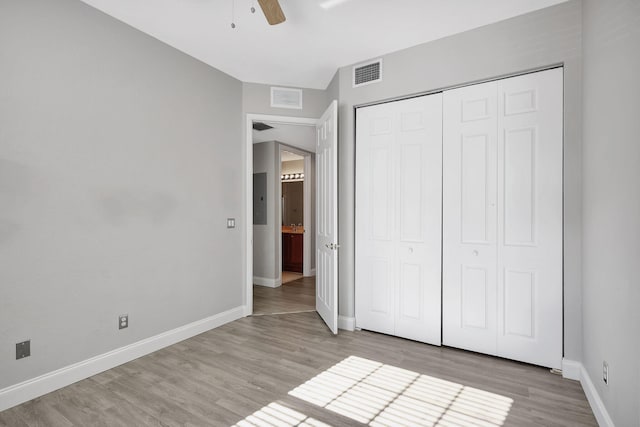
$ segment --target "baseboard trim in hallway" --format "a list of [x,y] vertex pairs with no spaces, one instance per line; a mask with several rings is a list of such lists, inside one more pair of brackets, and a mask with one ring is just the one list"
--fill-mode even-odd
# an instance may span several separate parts
[[244,317],[245,309],[243,305],[195,322],[174,329],[91,358],[45,374],[40,376],[0,390],[0,412],[56,390],[156,351],[238,319]]

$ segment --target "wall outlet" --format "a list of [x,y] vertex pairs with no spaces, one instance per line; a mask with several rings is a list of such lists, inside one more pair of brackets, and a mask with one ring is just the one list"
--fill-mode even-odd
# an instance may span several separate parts
[[30,339],[19,343],[16,343],[16,360],[22,359],[30,356]]
[[122,314],[124,315],[120,315],[119,318],[118,323],[119,329],[123,329],[128,327],[128,314]]
[[609,370],[608,363],[605,361],[603,361],[603,382],[608,385],[609,377]]

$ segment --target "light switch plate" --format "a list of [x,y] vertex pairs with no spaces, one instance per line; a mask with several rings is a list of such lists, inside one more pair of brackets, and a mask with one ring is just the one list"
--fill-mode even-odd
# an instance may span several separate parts
[[227,228],[235,228],[235,218],[227,218]]

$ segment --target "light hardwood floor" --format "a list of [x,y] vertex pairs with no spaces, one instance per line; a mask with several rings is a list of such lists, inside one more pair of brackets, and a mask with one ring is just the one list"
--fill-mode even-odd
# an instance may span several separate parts
[[298,312],[315,310],[315,277],[303,277],[294,281],[288,282],[277,288],[272,288],[254,285],[253,314],[255,315]]
[[1,413],[0,426],[165,426],[292,425],[421,425],[416,415],[424,414],[425,425],[595,426],[596,422],[579,384],[552,374],[546,369],[449,348],[436,347],[365,331],[330,333],[315,312],[280,315],[246,317]]

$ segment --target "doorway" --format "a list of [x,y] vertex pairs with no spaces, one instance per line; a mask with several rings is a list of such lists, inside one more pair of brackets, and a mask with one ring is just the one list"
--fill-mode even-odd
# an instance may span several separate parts
[[[314,291],[315,309],[334,335],[338,331],[337,271],[337,252],[339,247],[337,235],[337,101],[333,101],[320,119],[248,114],[246,126],[246,259],[245,315],[254,314],[254,283],[262,288],[255,288],[262,292],[265,288],[282,289],[282,240],[281,181],[282,177],[280,156],[273,155],[260,166],[260,171],[253,158],[258,155],[255,143],[261,144],[258,151],[263,150],[270,154],[294,150],[306,151],[305,162],[314,158],[318,165],[310,176],[315,180],[317,187],[314,208],[306,210],[309,223],[314,229],[304,243],[309,249],[303,259],[303,275],[311,274],[313,261],[318,264]],[[276,136],[265,134],[259,139],[254,139],[254,125],[276,132],[287,128],[307,131],[313,134],[313,138],[285,140],[285,135]],[[264,271],[271,272],[268,276],[261,276]],[[315,213],[315,220],[310,219],[310,213]],[[262,238],[265,234],[268,239],[266,245]],[[306,192],[308,200],[310,194]]]
[[314,168],[315,156],[311,151],[315,146],[315,125],[293,124],[263,120],[254,120],[252,124],[253,188],[253,315],[262,315],[315,311],[315,231],[314,216],[315,195]]

